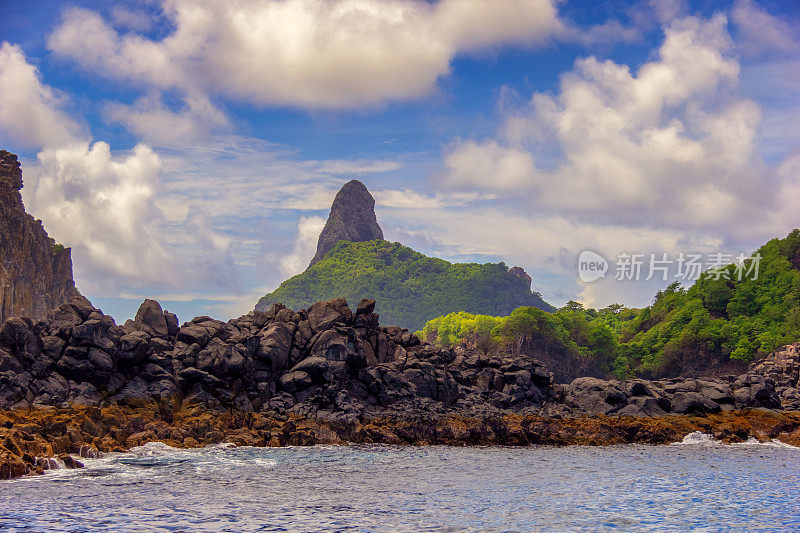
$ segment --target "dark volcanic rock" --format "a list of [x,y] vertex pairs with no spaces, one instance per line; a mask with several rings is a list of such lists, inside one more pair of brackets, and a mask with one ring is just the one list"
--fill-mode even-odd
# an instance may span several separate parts
[[[134,320],[130,326],[136,331],[142,331],[154,337],[167,338],[170,333],[170,325],[168,322],[168,318],[158,302],[148,299],[143,302],[138,311]],[[177,317],[174,318],[173,331],[177,332]]]
[[383,233],[377,221],[374,209],[375,201],[363,183],[357,180],[351,180],[343,186],[334,199],[328,219],[318,241],[317,251],[309,266],[322,259],[328,251],[332,249],[338,241],[362,242],[383,239]]
[[761,375],[773,379],[777,386],[795,388],[800,380],[800,343],[784,346],[784,347],[769,355],[763,360],[752,365],[750,371],[751,373]]
[[[277,305],[266,312],[256,311],[226,323],[201,316],[181,326],[154,301],[145,301],[135,319],[121,328],[80,296],[59,307],[43,322],[14,316],[0,327],[0,408],[20,412],[30,408],[80,406],[108,408],[156,405],[160,414],[201,404],[209,409],[234,413],[275,413],[279,416],[332,421],[348,440],[383,442],[488,442],[521,443],[538,442],[535,431],[503,428],[514,433],[495,442],[487,426],[473,441],[462,425],[447,423],[442,435],[432,438],[423,417],[481,420],[481,425],[512,416],[549,416],[570,419],[587,416],[639,419],[670,416],[709,416],[731,411],[797,409],[800,393],[797,388],[797,346],[785,347],[743,375],[718,378],[615,381],[584,377],[567,384],[554,383],[553,374],[539,361],[527,355],[491,354],[460,348],[443,348],[424,343],[410,331],[394,326],[380,326],[369,301],[362,302],[354,314],[344,299],[325,301],[296,312]],[[346,427],[369,418],[403,421],[391,429],[362,428],[366,433],[350,434]],[[144,427],[136,427],[125,436],[133,442],[152,440]],[[315,441],[289,430],[279,443]],[[201,434],[191,435],[198,443],[205,440]]]
[[37,319],[44,317],[48,312],[78,294],[74,284],[72,271],[71,250],[60,246],[56,246],[43,227],[41,222],[26,213],[20,192],[22,185],[22,176],[17,156],[0,149],[0,324],[12,316],[25,316]]

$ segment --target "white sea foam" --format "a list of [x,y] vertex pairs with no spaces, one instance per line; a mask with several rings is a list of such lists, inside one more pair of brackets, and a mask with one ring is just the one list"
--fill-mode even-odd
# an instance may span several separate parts
[[157,455],[165,453],[180,452],[180,449],[168,445],[162,442],[152,441],[136,447],[131,448],[128,452],[139,456],[146,455]]
[[679,445],[700,445],[707,446],[720,445],[721,443],[717,440],[713,438],[713,436],[699,431],[695,431],[686,435],[681,442],[672,444]]
[[799,447],[793,446],[776,439],[764,442],[759,441],[753,437],[750,437],[747,441],[740,443],[731,444],[734,446],[746,447],[747,446],[765,446],[778,448],[791,449],[800,449]]
[[696,431],[686,435],[681,442],[673,443],[673,445],[688,445],[711,446],[731,446],[738,447],[765,446],[777,448],[792,449],[800,449],[799,448],[775,439],[770,441],[762,442],[751,436],[746,441],[739,443],[726,444],[716,439],[712,435]]

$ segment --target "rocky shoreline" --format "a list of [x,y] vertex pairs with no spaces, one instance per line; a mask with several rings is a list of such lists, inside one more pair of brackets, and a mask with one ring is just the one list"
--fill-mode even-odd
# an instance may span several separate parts
[[229,412],[208,409],[201,406],[187,407],[174,412],[163,412],[158,404],[145,406],[42,408],[26,411],[7,411],[0,413],[0,480],[35,474],[58,468],[83,468],[82,458],[96,458],[105,453],[126,451],[155,440],[176,448],[194,448],[222,443],[243,446],[265,447],[362,444],[487,446],[570,445],[602,446],[634,443],[656,445],[678,442],[693,431],[708,434],[724,443],[737,443],[754,439],[760,442],[778,441],[800,447],[800,412],[783,412],[759,408],[703,415],[668,415],[660,417],[612,417],[606,416],[552,417],[529,414],[498,413],[494,416],[475,418],[458,415],[389,414],[342,423],[292,414]]
[[201,316],[179,327],[177,318],[149,299],[143,303],[135,319],[120,326],[80,296],[63,305],[40,322],[13,316],[0,327],[0,479],[41,472],[56,465],[78,466],[79,459],[159,440],[179,448],[229,442],[239,445],[268,446],[359,443],[483,445],[665,443],[677,441],[696,430],[730,442],[777,439],[792,445],[800,445],[800,393],[798,389],[799,345],[786,346],[742,375],[729,378],[609,381],[582,377],[569,384],[554,383],[550,372],[537,360],[524,355],[497,356],[427,345],[406,329],[380,326],[371,300],[362,301],[354,313],[343,299],[321,302],[297,313],[280,305],[226,322]]

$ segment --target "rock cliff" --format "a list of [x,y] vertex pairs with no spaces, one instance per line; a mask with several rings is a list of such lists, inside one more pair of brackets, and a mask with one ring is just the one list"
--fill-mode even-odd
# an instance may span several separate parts
[[26,316],[34,318],[41,318],[52,309],[78,295],[74,285],[70,249],[56,244],[48,235],[41,223],[25,212],[20,191],[22,187],[22,175],[17,156],[0,149],[0,323],[12,316]]
[[357,180],[351,180],[344,185],[337,194],[332,205],[328,219],[319,237],[317,251],[309,266],[317,262],[325,256],[335,245],[339,241],[363,242],[383,239],[383,233],[377,221],[374,209],[375,203],[374,199],[363,183]]

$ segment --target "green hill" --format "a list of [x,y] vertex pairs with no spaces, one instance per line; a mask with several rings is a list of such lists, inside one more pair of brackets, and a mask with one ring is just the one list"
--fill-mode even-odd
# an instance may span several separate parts
[[800,230],[795,230],[783,239],[773,239],[758,249],[758,276],[739,276],[734,265],[725,266],[719,279],[705,274],[687,289],[676,283],[657,293],[651,305],[643,309],[628,309],[616,304],[601,310],[586,309],[579,303],[571,302],[553,314],[544,315],[533,309],[519,309],[507,317],[481,317],[465,313],[457,313],[429,321],[423,329],[426,338],[439,344],[468,343],[482,346],[489,350],[522,350],[549,360],[555,358],[574,368],[589,368],[600,374],[655,376],[693,375],[735,372],[743,369],[747,363],[789,343],[800,341]]
[[555,309],[543,301],[540,295],[530,290],[530,280],[520,268],[511,273],[505,264],[451,263],[441,259],[428,257],[400,244],[379,240],[364,242],[339,241],[323,258],[309,267],[306,271],[287,280],[276,290],[260,299],[255,309],[264,310],[277,301],[293,309],[306,308],[317,301],[343,297],[353,306],[363,298],[374,299],[383,324],[395,324],[414,330],[420,329],[427,320],[454,311],[466,311],[483,314],[507,314],[519,306],[532,306],[550,311]]
[[715,280],[704,275],[687,290],[675,284],[657,294],[652,305],[644,309],[622,331],[620,357],[628,367],[655,370],[724,366],[728,361],[747,362],[764,355],[785,344],[800,341],[800,231],[795,230],[783,239],[772,239],[755,252],[760,256],[758,276],[739,279],[734,264],[724,268],[726,279]]

